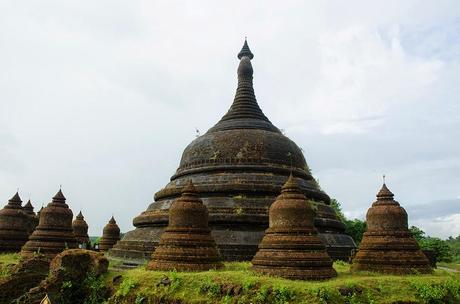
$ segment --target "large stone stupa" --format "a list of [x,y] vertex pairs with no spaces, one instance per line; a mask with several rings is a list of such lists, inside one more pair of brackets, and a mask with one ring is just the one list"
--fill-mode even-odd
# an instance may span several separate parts
[[299,179],[299,184],[307,199],[316,202],[316,214],[315,225],[327,245],[328,251],[332,258],[347,260],[355,245],[351,237],[344,233],[345,228],[329,205],[331,199],[319,187],[312,175],[300,148],[269,121],[260,108],[256,100],[253,87],[253,69],[250,61],[254,57],[246,41],[238,56],[240,60],[238,71],[238,85],[233,103],[228,111],[216,125],[190,143],[183,152],[179,167],[167,185],[155,194],[154,201],[148,208],[132,221],[136,229],[127,233],[123,239],[109,252],[112,257],[123,259],[128,263],[139,263],[148,260],[168,223],[168,210],[175,199],[179,197],[188,180],[192,180],[200,197],[209,210],[209,224],[221,254],[225,260],[251,260],[255,253],[268,225],[268,209],[279,193],[291,172]]

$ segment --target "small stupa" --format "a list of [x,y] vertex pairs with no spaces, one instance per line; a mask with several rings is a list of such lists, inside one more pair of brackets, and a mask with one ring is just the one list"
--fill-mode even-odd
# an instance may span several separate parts
[[331,278],[336,276],[336,272],[332,266],[333,262],[326,250],[325,244],[318,234],[314,224],[315,213],[295,178],[291,174],[281,190],[281,194],[276,199],[269,209],[269,227],[266,231],[258,250],[252,261],[254,272],[291,279],[314,280],[322,280]]
[[408,228],[408,217],[407,213],[394,198],[393,193],[389,190],[384,181],[383,185],[377,195],[377,199],[368,211],[366,216],[367,226],[367,231],[364,233],[362,241],[356,254],[352,262],[351,271],[368,271],[391,274],[430,273],[431,271],[428,260],[421,250],[417,242],[412,236]]
[[187,185],[183,188],[180,197],[174,201],[169,210],[169,223],[160,239],[159,245],[153,253],[151,262],[149,263],[148,268],[154,270],[200,271],[221,268],[223,265],[208,223],[208,210],[199,197],[191,180],[189,180]]
[[35,216],[34,208],[32,204],[30,198],[27,203],[22,207],[22,209],[24,212],[25,213],[32,216]]
[[29,240],[23,247],[21,251],[21,256],[30,256],[38,252],[45,255],[47,257],[52,258],[59,253],[66,249],[70,249],[77,248],[77,242],[72,230],[72,222],[73,214],[66,203],[66,199],[61,190],[60,189],[47,206],[41,210],[40,215],[39,223],[34,232],[30,235]]
[[72,221],[72,226],[74,234],[80,247],[84,248],[88,248],[88,247],[90,243],[88,233],[88,224],[87,224],[81,211],[80,211],[73,222]]
[[120,229],[116,223],[116,222],[113,216],[112,216],[108,223],[104,228],[103,230],[103,234],[99,242],[99,250],[104,251],[106,251],[112,248],[120,239]]
[[17,191],[16,194],[10,199],[5,207],[0,210],[0,252],[4,253],[11,252],[19,252],[22,246],[26,243],[29,234],[27,229],[28,217],[23,211],[21,205],[22,201]]
[[39,221],[39,217],[35,214],[33,205],[32,204],[30,198],[27,203],[22,207],[23,212],[27,215],[28,219],[28,231],[29,235],[33,232],[38,224]]

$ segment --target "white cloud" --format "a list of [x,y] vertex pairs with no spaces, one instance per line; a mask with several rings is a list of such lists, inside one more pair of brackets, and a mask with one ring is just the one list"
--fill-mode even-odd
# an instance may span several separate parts
[[437,217],[433,219],[427,220],[428,219],[411,221],[410,225],[414,225],[421,228],[427,235],[440,237],[441,238],[448,238],[449,236],[456,237],[460,235],[460,213],[450,215],[441,217]]
[[[320,35],[319,51],[321,55],[319,79],[315,88],[300,106],[301,110],[295,112],[298,116],[288,115],[295,119],[293,128],[297,129],[310,130],[312,124],[325,134],[336,133],[357,133],[368,132],[384,123],[391,110],[396,110],[402,104],[413,103],[430,90],[430,86],[437,81],[439,73],[443,66],[441,61],[411,56],[402,48],[398,27],[390,27],[382,29],[355,26],[337,31],[329,31]],[[302,113],[311,113],[311,115],[302,115]]]

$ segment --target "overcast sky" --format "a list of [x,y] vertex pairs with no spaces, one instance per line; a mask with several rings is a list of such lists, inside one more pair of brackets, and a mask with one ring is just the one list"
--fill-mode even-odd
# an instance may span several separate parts
[[246,35],[253,54],[254,82],[257,99],[265,114],[304,150],[307,161],[323,189],[332,197],[340,201],[347,216],[363,218],[381,185],[381,174],[386,173],[388,186],[408,212],[410,221],[433,236],[446,237],[460,235],[460,1],[318,1],[232,1],[153,1],[0,1],[0,197],[4,205],[19,187],[22,200],[31,199],[36,208],[49,202],[61,185],[75,215],[81,209],[89,225],[91,235],[99,235],[113,213],[123,232],[132,229],[132,219],[152,202],[154,193],[164,186],[177,168],[183,148],[195,138],[196,127],[203,134],[229,109],[236,87],[237,55]]

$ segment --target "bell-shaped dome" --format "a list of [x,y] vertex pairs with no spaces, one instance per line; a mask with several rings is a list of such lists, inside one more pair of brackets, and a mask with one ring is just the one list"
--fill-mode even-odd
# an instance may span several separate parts
[[89,228],[83,216],[81,210],[72,223],[72,226],[74,234],[79,244],[86,246],[89,244],[88,228]]
[[115,220],[113,216],[112,216],[108,223],[103,229],[103,234],[99,242],[99,249],[102,251],[106,251],[113,247],[120,239],[120,229]]
[[291,175],[283,187],[280,194],[270,208],[269,213],[269,228],[266,230],[265,235],[260,244],[259,249],[252,261],[253,269],[259,273],[294,279],[323,280],[336,276],[336,272],[332,266],[333,262],[327,252],[326,247],[323,241],[318,235],[316,228],[314,226],[314,212],[310,204],[301,190],[295,178]]
[[220,260],[220,256],[208,225],[208,210],[198,196],[192,182],[190,180],[186,187],[183,188],[181,196],[174,202],[169,210],[169,224],[165,231],[162,235],[158,246],[152,256],[152,260],[149,264],[148,268],[156,270],[200,271],[219,268],[223,266]]

